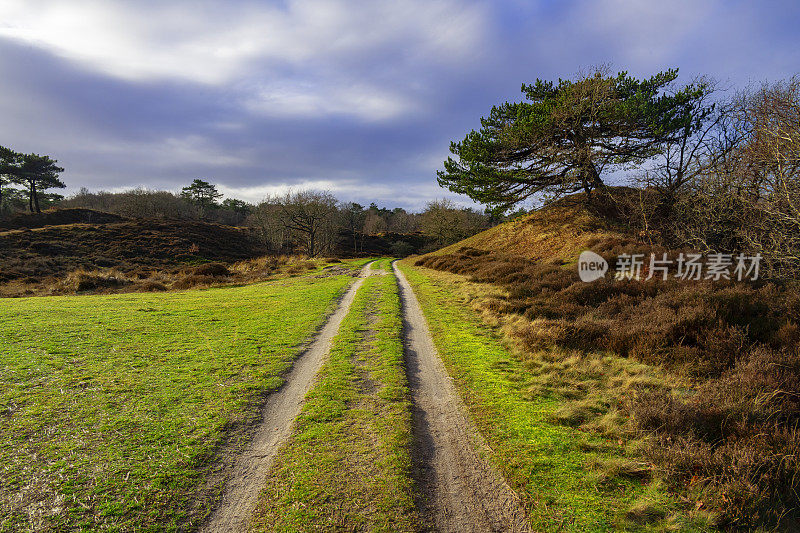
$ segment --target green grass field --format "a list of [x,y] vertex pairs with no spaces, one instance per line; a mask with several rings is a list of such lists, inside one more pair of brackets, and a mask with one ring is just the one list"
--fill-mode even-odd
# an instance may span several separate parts
[[[193,529],[204,517],[221,487],[207,484],[221,453],[242,449],[262,396],[278,386],[301,345],[322,322],[352,279],[347,275],[321,276],[318,270],[302,276],[243,286],[181,292],[5,299],[0,314],[0,531],[41,530],[177,531]],[[492,450],[492,460],[521,497],[536,531],[705,530],[701,517],[692,520],[660,484],[643,474],[633,440],[567,422],[591,401],[611,402],[604,394],[605,373],[635,378],[651,371],[605,355],[581,361],[560,361],[557,353],[523,361],[506,346],[500,332],[484,323],[471,305],[475,290],[491,290],[458,276],[401,264],[422,306],[441,357]],[[402,326],[397,283],[386,258],[373,265],[384,273],[366,279],[339,331],[288,442],[280,449],[252,524],[252,531],[307,531],[332,530],[413,531],[420,527],[411,475],[411,403],[403,361]],[[576,402],[555,390],[599,388]],[[345,262],[344,266],[355,270],[367,260]]]
[[39,530],[76,530],[161,531],[189,527],[204,516],[204,505],[197,505],[198,491],[220,444],[253,419],[258,398],[281,383],[281,375],[298,351],[298,346],[320,325],[352,278],[348,276],[316,277],[310,275],[247,286],[157,294],[3,299],[0,311],[0,531]]
[[266,486],[252,527],[254,531],[415,531],[417,522],[412,492],[410,448],[411,436],[410,403],[403,363],[400,310],[396,281],[387,260],[381,260],[373,266],[386,272],[366,279],[357,296],[334,341],[329,361],[325,364],[297,422],[295,433],[280,451]]
[[637,460],[626,442],[555,422],[566,403],[563,397],[542,391],[539,375],[504,347],[500,333],[484,324],[463,292],[464,278],[427,269],[413,268],[401,263],[401,268],[413,286],[424,312],[439,352],[481,431],[494,452],[492,459],[521,497],[535,529],[545,531],[672,530],[689,531],[702,530],[703,526],[687,520],[660,484],[637,478],[639,471],[630,468]]

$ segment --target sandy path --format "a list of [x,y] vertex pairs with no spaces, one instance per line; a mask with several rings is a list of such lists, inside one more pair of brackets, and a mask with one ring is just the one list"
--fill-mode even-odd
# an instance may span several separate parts
[[209,533],[244,532],[247,528],[275,455],[279,448],[291,434],[292,424],[301,411],[302,404],[329,352],[332,341],[349,309],[364,278],[371,273],[371,262],[361,272],[357,281],[353,283],[341,300],[338,307],[306,350],[296,359],[284,385],[269,396],[262,410],[262,418],[250,443],[241,456],[237,458],[224,489],[222,500],[206,522],[201,526],[200,531]]
[[466,415],[466,410],[436,351],[420,306],[406,278],[394,264],[394,271],[398,278],[402,303],[408,377],[414,405],[413,419],[414,429],[414,472],[421,494],[419,504],[421,514],[427,521],[429,527],[448,532],[530,531],[522,508],[516,496],[499,473],[479,456],[475,449],[487,446]]

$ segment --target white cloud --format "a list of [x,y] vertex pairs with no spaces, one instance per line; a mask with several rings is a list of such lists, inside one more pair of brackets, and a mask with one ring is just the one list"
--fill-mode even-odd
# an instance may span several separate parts
[[283,82],[265,86],[254,95],[247,99],[246,106],[249,110],[268,116],[293,116],[312,117],[326,115],[347,115],[356,116],[365,121],[377,121],[388,120],[412,112],[418,108],[415,102],[403,94],[392,92],[380,87],[372,87],[365,85],[337,85],[333,83],[321,84],[298,83],[292,84]]
[[151,165],[163,168],[181,168],[203,166],[211,168],[223,168],[252,166],[253,162],[246,154],[225,149],[217,145],[210,140],[202,136],[192,134],[179,137],[168,137],[146,142],[130,143],[94,141],[88,144],[90,153],[96,156],[122,156],[134,159],[144,158]]
[[390,2],[331,0],[290,0],[282,7],[253,2],[177,3],[124,2],[120,0],[4,0],[0,5],[0,37],[21,41],[49,50],[58,55],[110,75],[130,80],[163,79],[182,79],[207,84],[221,84],[252,75],[248,68],[255,60],[275,65],[333,61],[353,54],[366,53],[388,45],[404,44],[414,53],[432,60],[452,62],[467,59],[478,47],[483,34],[481,10],[453,0],[408,0],[404,2]]
[[349,185],[345,182],[330,180],[307,180],[294,183],[286,182],[241,187],[227,186],[222,184],[218,185],[218,190],[227,197],[237,198],[253,203],[257,203],[262,201],[269,196],[280,195],[284,194],[289,191],[303,191],[312,190],[327,191],[336,194],[348,189],[352,190],[352,184]]

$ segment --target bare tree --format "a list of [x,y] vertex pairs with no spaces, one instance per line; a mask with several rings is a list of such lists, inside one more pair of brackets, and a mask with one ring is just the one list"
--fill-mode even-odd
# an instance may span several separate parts
[[245,223],[250,227],[253,228],[264,244],[271,250],[275,252],[281,251],[289,247],[291,243],[291,230],[287,229],[282,219],[282,208],[272,200],[268,199],[255,207]]
[[369,210],[366,214],[363,227],[363,233],[371,235],[377,234],[387,230],[387,221],[375,211]]
[[653,165],[645,171],[641,180],[646,187],[650,187],[658,193],[659,206],[667,215],[680,192],[695,180],[712,172],[719,167],[739,144],[744,136],[741,128],[737,126],[736,100],[727,102],[714,100],[719,85],[716,81],[705,78],[697,78],[690,85],[699,88],[696,98],[686,101],[679,115],[680,127],[675,130],[671,136],[664,138],[660,146],[659,154],[654,160]]
[[718,251],[760,253],[765,260],[766,272],[773,277],[795,277],[800,270],[800,79],[795,77],[787,81],[764,85],[760,89],[739,98],[733,112],[733,123],[741,140],[736,147],[694,183],[675,205],[674,227],[685,243],[698,248]]
[[399,208],[395,208],[392,212],[388,225],[388,230],[398,233],[409,233],[418,230],[418,215],[408,213],[405,209]]
[[335,216],[337,212],[337,200],[333,195],[327,192],[315,191],[302,191],[294,192],[290,191],[283,195],[272,199],[273,203],[279,207],[279,217],[285,228],[292,231],[302,242],[306,252],[310,257],[314,257],[320,253],[330,249],[333,245],[335,240]]
[[795,77],[787,81],[763,86],[749,101],[745,111],[745,118],[749,136],[742,152],[737,192],[752,213],[747,225],[743,226],[743,238],[753,248],[765,255],[773,268],[781,275],[797,272],[800,268],[800,78]]
[[349,202],[341,205],[340,210],[340,215],[344,229],[350,235],[352,244],[352,250],[355,254],[360,250],[359,243],[363,248],[363,230],[366,213],[363,206],[354,202]]
[[127,191],[114,193],[105,191],[92,192],[83,187],[79,192],[59,203],[63,207],[78,207],[109,212],[132,218],[193,219],[200,218],[202,211],[199,207],[186,201],[172,192],[166,191],[149,190],[142,188],[131,189]]
[[454,243],[481,231],[488,226],[488,217],[471,209],[457,207],[451,200],[444,199],[433,201],[428,203],[425,210],[421,215],[421,227],[423,232],[434,238],[438,245],[443,246]]

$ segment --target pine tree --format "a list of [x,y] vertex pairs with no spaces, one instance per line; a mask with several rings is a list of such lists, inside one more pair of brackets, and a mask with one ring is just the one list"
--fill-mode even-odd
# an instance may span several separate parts
[[665,94],[664,89],[677,78],[677,70],[668,70],[645,80],[637,80],[623,72],[611,77],[602,68],[575,80],[544,81],[538,78],[534,84],[521,86],[526,102],[508,103],[493,107],[488,117],[481,119],[481,130],[472,131],[460,142],[452,142],[450,149],[455,158],[449,157],[437,177],[440,185],[498,210],[506,210],[519,202],[540,194],[552,197],[583,191],[590,200],[592,191],[604,188],[603,175],[633,162],[642,162],[658,153],[664,142],[686,128],[688,104],[701,98],[707,89],[702,85],[693,85]]

